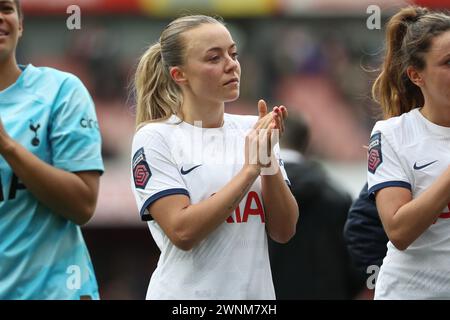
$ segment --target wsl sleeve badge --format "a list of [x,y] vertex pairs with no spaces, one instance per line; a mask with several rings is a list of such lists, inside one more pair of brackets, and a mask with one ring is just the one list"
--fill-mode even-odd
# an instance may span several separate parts
[[135,187],[141,189],[145,189],[146,186],[151,176],[151,172],[145,157],[144,148],[140,148],[135,154],[133,157],[133,176]]
[[368,156],[368,171],[374,174],[376,170],[381,164],[383,160],[382,158],[381,143],[381,132],[375,132],[371,137],[369,145]]

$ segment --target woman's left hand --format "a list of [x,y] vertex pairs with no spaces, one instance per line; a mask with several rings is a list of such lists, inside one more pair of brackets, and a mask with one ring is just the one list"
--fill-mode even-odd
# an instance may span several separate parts
[[268,113],[267,106],[265,101],[261,99],[258,103],[259,120],[257,124],[255,125],[254,129],[258,129],[279,130],[279,138],[283,135],[285,128],[284,122],[288,116],[288,112],[286,107],[282,105],[274,107],[272,112]]
[[274,106],[272,114],[273,114],[272,129],[278,129],[279,134],[279,138],[281,138],[283,134],[285,129],[285,125],[284,122],[287,118],[288,116],[288,112],[286,107],[282,105],[280,106]]

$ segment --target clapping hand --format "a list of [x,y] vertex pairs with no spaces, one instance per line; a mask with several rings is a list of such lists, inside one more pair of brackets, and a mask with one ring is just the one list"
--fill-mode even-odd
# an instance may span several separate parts
[[284,122],[288,115],[287,108],[284,106],[275,106],[272,111],[268,113],[267,105],[264,100],[259,100],[258,107],[259,118],[252,130],[246,137],[246,146],[245,150],[246,154],[246,164],[255,165],[259,168],[258,169],[271,167],[273,163],[273,154],[272,149],[284,132]]

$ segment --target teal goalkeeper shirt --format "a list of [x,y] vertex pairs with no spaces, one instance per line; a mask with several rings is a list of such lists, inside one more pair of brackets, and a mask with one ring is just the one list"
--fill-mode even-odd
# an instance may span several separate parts
[[[34,197],[15,175],[4,158],[0,154],[0,299],[79,299],[84,296],[89,296],[94,299],[99,299],[98,289],[93,267],[79,226],[53,212]],[[0,117],[7,133],[16,141],[42,160],[55,167],[72,172],[93,170],[103,172],[103,164],[101,156],[101,139],[93,102],[85,87],[76,76],[53,69],[29,65],[21,68],[23,72],[14,84],[0,92]]]

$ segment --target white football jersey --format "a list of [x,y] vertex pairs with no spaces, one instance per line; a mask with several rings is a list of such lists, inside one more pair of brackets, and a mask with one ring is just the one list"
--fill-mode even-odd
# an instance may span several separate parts
[[[191,250],[184,251],[174,246],[160,227],[151,217],[147,208],[156,200],[168,195],[183,194],[189,196],[192,205],[208,198],[229,182],[241,169],[244,163],[245,136],[257,121],[258,117],[225,114],[223,128],[202,128],[180,121],[179,117],[173,116],[166,121],[147,124],[135,133],[132,149],[132,188],[143,220],[147,220],[152,235],[161,252],[157,267],[152,275],[147,293],[147,299],[275,299],[274,289],[270,269],[263,202],[261,194],[261,178],[257,179],[237,208],[226,221]],[[280,159],[280,168],[285,180],[289,182]],[[278,144],[275,153],[279,160]]]
[[[369,146],[368,163],[368,176],[369,194],[373,194],[382,188],[396,186],[411,189],[412,197],[416,198],[428,188],[448,167],[450,163],[450,128],[436,125],[425,118],[417,108],[400,116],[376,123],[373,130]],[[389,240],[387,254],[383,261],[376,283],[375,294],[375,299],[450,299],[450,219],[449,206],[442,208],[442,213],[436,221],[404,251],[397,250]]]

